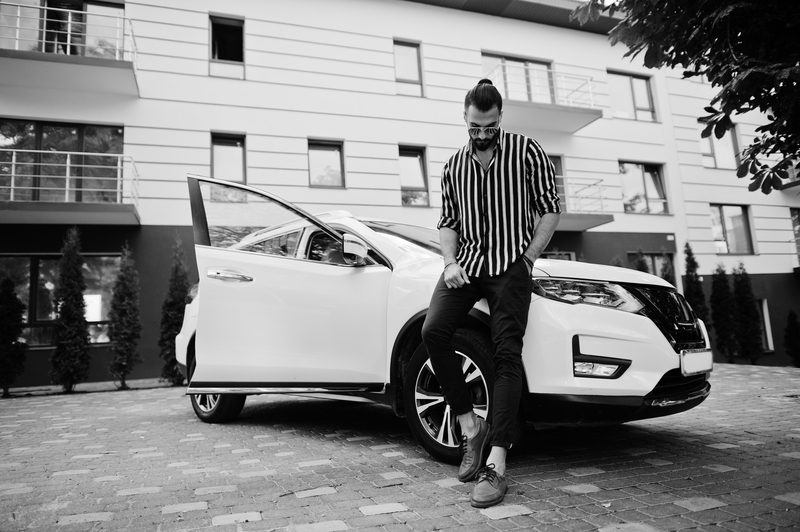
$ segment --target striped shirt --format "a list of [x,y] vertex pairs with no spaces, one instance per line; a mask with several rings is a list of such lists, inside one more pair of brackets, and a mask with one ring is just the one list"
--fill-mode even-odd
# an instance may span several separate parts
[[556,188],[554,167],[539,144],[529,137],[501,130],[488,169],[484,171],[470,142],[453,155],[444,166],[442,177],[442,208],[438,228],[447,227],[459,233],[459,247],[456,259],[469,276],[476,277],[484,270],[491,276],[500,275],[522,256],[532,240],[534,231],[534,212],[540,216],[560,212],[560,202]]

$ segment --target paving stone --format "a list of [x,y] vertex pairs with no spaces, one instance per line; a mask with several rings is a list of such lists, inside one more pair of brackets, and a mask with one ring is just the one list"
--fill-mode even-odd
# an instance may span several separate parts
[[295,493],[296,497],[299,499],[310,497],[314,497],[324,495],[328,495],[336,493],[336,488],[326,486],[308,490],[300,491]]
[[726,506],[724,502],[711,498],[699,497],[684,499],[675,501],[674,504],[682,507],[694,512]]
[[339,520],[333,520],[329,521],[325,521],[313,523],[295,524],[285,529],[288,532],[335,532],[347,530],[349,529],[348,525],[343,521]]
[[776,499],[783,501],[789,502],[796,505],[800,505],[800,492],[791,492],[793,493],[788,493],[780,495],[775,496],[775,500]]
[[576,493],[581,494],[598,492],[602,490],[595,485],[589,484],[577,484],[573,485],[560,486],[559,489],[572,493]]
[[208,503],[205,501],[194,502],[169,505],[162,508],[161,513],[164,514],[183,513],[193,511],[204,510],[208,509]]
[[96,513],[75,514],[58,518],[57,524],[62,525],[81,524],[95,522],[103,522],[112,521],[114,514],[109,512],[100,512]]
[[525,515],[532,513],[530,509],[522,505],[512,505],[502,504],[495,506],[480,510],[481,514],[493,520],[504,519],[511,517]]
[[243,512],[245,513],[227,514],[212,517],[212,526],[229,525],[240,523],[255,522],[263,520],[260,512]]
[[407,511],[408,509],[404,504],[396,503],[386,503],[382,504],[363,506],[359,507],[359,511],[368,516],[400,512]]

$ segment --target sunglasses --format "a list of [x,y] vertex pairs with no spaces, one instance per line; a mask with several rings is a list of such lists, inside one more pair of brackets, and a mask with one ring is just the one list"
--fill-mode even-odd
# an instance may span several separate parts
[[492,137],[498,132],[500,128],[496,126],[487,126],[485,127],[469,127],[468,132],[470,136],[478,136],[482,130],[487,137]]

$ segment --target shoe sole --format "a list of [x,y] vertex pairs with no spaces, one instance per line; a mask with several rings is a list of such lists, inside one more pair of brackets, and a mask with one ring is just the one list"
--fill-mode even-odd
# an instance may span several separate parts
[[476,501],[471,498],[470,501],[472,507],[479,508],[487,508],[493,506],[502,502],[507,492],[507,485],[506,487],[499,496],[493,499],[486,501]]
[[473,480],[477,477],[482,465],[486,448],[489,442],[490,432],[490,428],[487,422],[486,429],[486,433],[479,449],[478,455],[474,467],[474,471],[467,475],[463,476],[458,476],[458,480],[463,483],[469,482]]

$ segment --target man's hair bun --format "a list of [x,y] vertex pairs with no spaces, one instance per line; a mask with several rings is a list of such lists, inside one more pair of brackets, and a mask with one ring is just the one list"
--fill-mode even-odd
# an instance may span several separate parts
[[493,83],[490,79],[486,78],[484,78],[480,80],[477,85],[482,85],[484,84],[493,85]]

